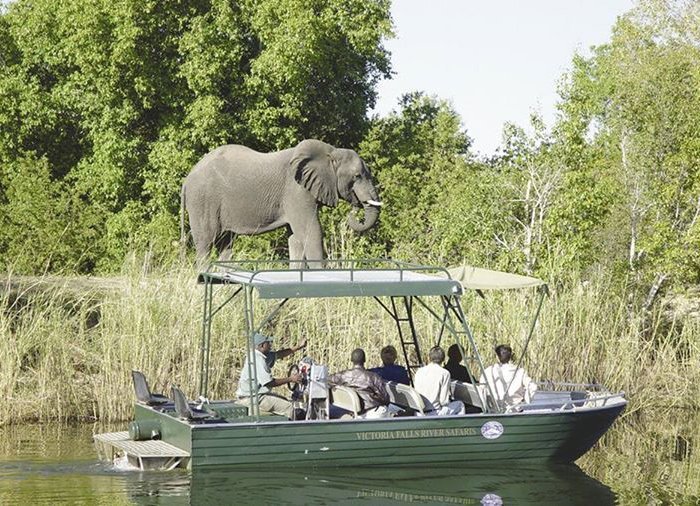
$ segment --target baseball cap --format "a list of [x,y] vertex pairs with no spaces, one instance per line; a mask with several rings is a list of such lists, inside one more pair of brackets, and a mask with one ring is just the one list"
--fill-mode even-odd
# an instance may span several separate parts
[[272,342],[274,338],[265,335],[261,333],[255,332],[253,338],[254,336],[254,344],[256,347],[266,342]]

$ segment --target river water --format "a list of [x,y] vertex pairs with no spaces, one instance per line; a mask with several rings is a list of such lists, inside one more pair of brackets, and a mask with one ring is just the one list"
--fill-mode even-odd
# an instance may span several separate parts
[[400,503],[497,505],[502,504],[595,504],[700,504],[700,459],[695,447],[700,435],[700,413],[676,410],[664,413],[632,413],[617,423],[598,445],[575,465],[510,467],[506,461],[500,469],[379,470],[375,469],[305,469],[232,471],[224,469],[201,471],[140,472],[98,461],[91,442],[93,433],[125,428],[95,426],[25,425],[0,428],[0,504],[146,504],[150,505],[207,504],[396,504]]

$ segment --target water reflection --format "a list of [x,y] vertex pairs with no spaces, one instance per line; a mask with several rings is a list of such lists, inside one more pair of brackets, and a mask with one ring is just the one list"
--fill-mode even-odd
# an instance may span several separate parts
[[495,469],[433,469],[429,470],[401,469],[344,468],[288,472],[233,471],[221,469],[192,472],[191,504],[207,504],[229,502],[233,499],[245,503],[298,504],[354,504],[360,501],[370,504],[385,504],[406,503],[495,505],[508,504],[614,504],[615,496],[608,487],[587,475],[575,465],[550,467]]
[[604,436],[593,451],[583,457],[579,463],[586,472],[597,479],[612,486],[622,504],[700,504],[700,453],[693,451],[693,444],[700,435],[700,410],[675,409],[662,412],[649,411],[632,413],[624,418],[614,430]]

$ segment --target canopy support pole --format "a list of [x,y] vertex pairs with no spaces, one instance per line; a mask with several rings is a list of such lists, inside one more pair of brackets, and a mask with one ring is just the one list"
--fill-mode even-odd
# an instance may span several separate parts
[[[440,321],[460,346],[461,348],[465,348],[460,341],[460,335],[466,336],[471,351],[480,371],[480,374],[484,374],[484,367],[470,328],[462,310],[460,303],[460,297],[456,295],[444,296],[441,297],[445,310],[445,314],[442,318],[438,313],[419,297],[414,297],[436,320]],[[449,313],[450,308],[461,324],[463,330],[459,331],[453,323]],[[496,398],[488,382],[486,386],[492,398]],[[484,405],[484,412],[491,412],[493,411],[486,402]],[[473,380],[475,379],[469,368],[467,368],[470,376]],[[474,381],[475,387],[478,382]]]
[[245,293],[244,302],[245,330],[248,338],[247,349],[247,357],[250,398],[250,415],[255,417],[259,421],[259,398],[258,394],[257,361],[257,356],[254,340],[254,317],[253,286],[245,286]]
[[213,286],[209,277],[205,277],[202,329],[202,339],[200,349],[200,373],[199,390],[200,396],[206,397],[207,395],[210,347],[212,312]]
[[218,307],[214,308],[213,301],[214,286],[210,277],[205,276],[204,281],[204,299],[202,325],[202,339],[200,347],[200,366],[199,395],[207,398],[208,390],[209,368],[211,349],[210,345],[211,337],[211,324],[215,315],[244,289],[240,287],[222,303]]
[[[463,330],[458,332],[455,330],[453,325],[450,325],[457,341],[459,342],[459,334],[466,335],[474,358],[478,366],[481,375],[485,375],[485,369],[469,326],[460,304],[460,297],[456,295],[451,296],[443,296],[442,298],[449,320],[449,310],[452,311],[461,325]],[[486,389],[493,400],[497,398],[489,382],[486,382]],[[487,402],[484,406],[484,412],[491,412],[491,407]],[[495,412],[500,410],[496,407]],[[469,373],[471,377],[471,371],[468,369]],[[474,385],[478,385],[475,381]]]
[[[531,323],[528,335],[519,360],[516,367],[520,368],[526,354],[529,343],[534,333],[535,326],[539,318],[544,298],[548,292],[547,285],[541,285],[538,289],[540,295],[537,308],[533,319]],[[515,379],[515,374],[509,383],[506,391],[509,391],[511,385],[513,380]]]

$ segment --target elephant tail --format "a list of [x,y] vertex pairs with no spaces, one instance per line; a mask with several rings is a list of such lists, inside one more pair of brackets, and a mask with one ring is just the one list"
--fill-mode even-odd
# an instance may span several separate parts
[[187,240],[187,236],[185,232],[185,219],[186,197],[186,187],[183,183],[181,190],[180,213],[180,254],[183,259],[186,253]]

